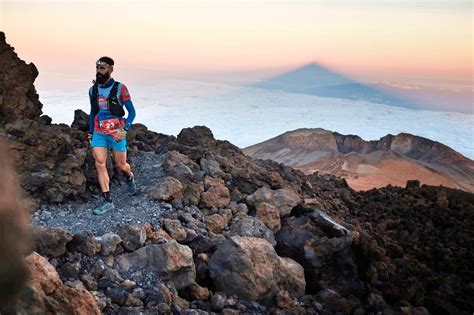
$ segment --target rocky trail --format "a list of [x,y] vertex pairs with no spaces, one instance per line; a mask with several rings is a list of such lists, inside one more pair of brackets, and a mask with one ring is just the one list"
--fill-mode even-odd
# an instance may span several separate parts
[[149,223],[154,225],[158,225],[160,215],[164,210],[173,208],[171,204],[152,201],[146,196],[153,188],[159,180],[162,173],[162,159],[156,154],[144,152],[140,152],[129,158],[129,162],[135,175],[138,190],[136,195],[132,196],[128,196],[126,186],[122,179],[116,179],[111,182],[111,195],[114,201],[115,209],[103,215],[99,216],[93,214],[92,209],[98,205],[100,200],[99,195],[93,195],[86,202],[72,201],[57,205],[47,205],[42,207],[32,215],[32,224],[36,226],[53,227],[62,227],[66,229],[71,233],[75,233],[84,230],[88,230],[97,235],[102,235],[109,231],[113,232],[117,232],[119,227],[131,223]]

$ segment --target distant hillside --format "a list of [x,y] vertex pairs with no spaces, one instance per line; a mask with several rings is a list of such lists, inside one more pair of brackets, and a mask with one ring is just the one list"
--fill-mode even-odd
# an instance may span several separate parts
[[374,86],[355,81],[315,63],[311,63],[294,70],[284,73],[254,84],[254,87],[269,89],[275,89],[293,93],[299,93],[327,97],[341,98],[355,100],[362,100],[402,107],[413,108],[418,107],[414,102],[395,96]]
[[396,136],[388,135],[377,141],[365,141],[357,136],[340,134],[322,129],[298,129],[244,149],[245,154],[257,159],[271,159],[299,169],[308,174],[316,171],[344,177],[352,188],[359,190],[366,190],[376,187],[382,187],[388,185],[404,186],[408,179],[418,179],[422,184],[441,185],[474,192],[474,162],[445,145],[425,138],[403,133]]

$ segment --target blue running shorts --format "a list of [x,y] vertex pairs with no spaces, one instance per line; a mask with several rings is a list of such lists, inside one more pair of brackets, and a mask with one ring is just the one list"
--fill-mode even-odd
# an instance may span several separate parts
[[94,131],[91,143],[91,147],[105,147],[109,149],[113,149],[117,151],[123,152],[127,151],[127,147],[126,138],[118,142],[116,142],[112,135],[102,134]]

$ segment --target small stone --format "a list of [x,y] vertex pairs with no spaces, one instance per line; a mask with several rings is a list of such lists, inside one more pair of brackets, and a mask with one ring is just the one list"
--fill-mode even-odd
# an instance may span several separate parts
[[94,264],[91,269],[91,272],[94,277],[98,278],[102,275],[106,268],[106,266],[102,260],[100,259],[94,263]]
[[202,287],[198,284],[197,283],[193,283],[190,288],[191,288],[191,291],[194,298],[199,300],[206,301],[209,299],[210,295],[210,293],[208,289],[204,287]]
[[79,263],[75,263],[67,262],[59,268],[59,274],[65,279],[78,279],[79,275],[80,267]]
[[141,299],[145,299],[146,297],[146,291],[145,293],[144,289],[140,288],[136,288],[132,291],[131,295],[136,298]]
[[175,296],[174,298],[174,302],[175,306],[177,306],[179,310],[184,310],[189,308],[190,304],[188,301],[178,296]]
[[106,256],[114,252],[119,244],[123,241],[122,240],[119,235],[118,235],[114,233],[109,233],[102,235],[98,240],[101,244],[101,254]]
[[107,306],[107,302],[108,298],[106,297],[104,293],[96,291],[92,291],[89,293],[91,293],[95,300],[98,307],[101,311]]
[[276,298],[278,307],[281,309],[284,309],[292,307],[296,305],[296,301],[292,299],[287,291],[280,291],[279,293],[278,291]]
[[268,227],[275,233],[279,231],[281,227],[280,216],[280,211],[274,206],[265,202],[261,202],[256,209],[256,217],[258,218]]
[[142,306],[143,304],[143,302],[139,299],[135,297],[131,296],[133,295],[128,295],[128,296],[125,302],[125,305],[130,306]]
[[226,207],[230,201],[230,193],[228,188],[224,185],[224,181],[222,179],[206,176],[204,183],[206,188],[205,192],[201,193],[201,202],[204,207],[211,208],[213,207],[222,208]]
[[131,280],[128,279],[124,280],[121,284],[121,286],[124,290],[129,291],[136,285],[136,282],[135,282]]
[[76,280],[72,281],[66,281],[64,284],[72,288],[77,289],[81,289],[86,290],[86,289],[83,283],[79,280]]
[[226,225],[226,221],[225,220],[221,215],[217,214],[214,214],[207,217],[206,218],[206,222],[208,230],[214,233],[219,233],[224,229]]
[[202,253],[198,254],[197,258],[205,262],[207,262],[209,260],[209,256],[205,253]]
[[112,288],[113,287],[108,287],[106,290],[106,295],[110,298],[112,302],[117,304],[120,305],[124,305],[127,300],[128,296],[129,296],[127,292],[122,289],[118,287]]
[[149,193],[149,198],[155,201],[170,201],[176,199],[183,198],[183,186],[179,180],[171,176],[167,176],[160,179],[157,184],[153,191]]
[[213,310],[219,312],[223,310],[226,305],[227,299],[225,293],[220,292],[216,292],[211,298],[211,306]]
[[82,274],[80,277],[80,278],[87,290],[91,291],[95,291],[98,289],[97,284],[91,276],[87,274]]

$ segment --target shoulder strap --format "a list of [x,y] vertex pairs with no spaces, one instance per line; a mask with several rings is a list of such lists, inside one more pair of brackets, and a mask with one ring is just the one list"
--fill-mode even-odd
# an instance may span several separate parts
[[97,97],[98,95],[98,83],[96,82],[94,82],[94,84],[92,88],[92,95],[93,97]]
[[113,86],[109,93],[108,99],[112,97],[113,98],[118,98],[117,95],[118,91],[118,87],[120,83],[121,82],[115,81]]
[[94,82],[94,84],[92,88],[92,102],[93,110],[96,112],[98,112],[99,108],[98,101],[98,83],[96,82]]

